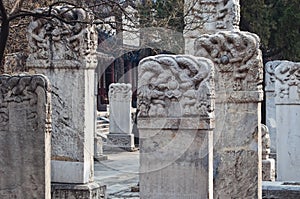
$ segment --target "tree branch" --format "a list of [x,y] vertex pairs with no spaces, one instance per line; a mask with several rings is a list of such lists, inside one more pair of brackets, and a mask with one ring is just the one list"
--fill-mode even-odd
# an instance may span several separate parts
[[17,0],[14,6],[9,14],[10,14],[10,15],[18,12],[21,8],[24,2],[24,0]]
[[25,17],[29,17],[27,16],[39,18],[52,19],[54,18],[59,20],[65,23],[69,24],[73,23],[77,23],[88,24],[88,22],[76,20],[69,20],[71,21],[66,20],[63,18],[55,14],[50,13],[50,15],[48,12],[44,13],[40,13],[28,11],[22,10],[20,12],[16,14],[9,17],[8,20],[10,21],[14,20],[18,18]]

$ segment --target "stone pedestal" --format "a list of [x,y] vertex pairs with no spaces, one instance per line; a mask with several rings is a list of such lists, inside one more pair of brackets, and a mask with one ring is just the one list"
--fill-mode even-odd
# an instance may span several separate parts
[[[97,63],[96,55],[97,41],[97,33],[94,25],[87,23],[64,23],[58,19],[46,20],[37,18],[29,24],[28,32],[29,46],[31,46],[31,51],[27,61],[27,66],[33,72],[45,74],[49,79],[52,84],[53,122],[52,146],[51,167],[51,183],[82,184],[93,182],[94,157],[95,111],[95,77],[94,73]],[[88,11],[70,6],[53,7],[52,11],[57,15],[68,20],[93,21],[92,17]],[[45,12],[48,12],[46,8]]]
[[262,195],[264,199],[298,199],[300,195],[300,183],[294,182],[277,182],[279,181],[273,182],[269,182],[265,181],[264,180],[262,190],[263,188],[263,195]]
[[51,198],[54,199],[75,199],[79,198],[86,199],[90,198],[91,199],[105,199],[107,198],[106,191],[106,186],[100,186],[100,185],[96,183],[78,184],[80,185],[74,184],[66,184],[52,183],[51,186]]
[[138,100],[138,125],[140,136],[140,195],[141,199],[174,199],[191,198],[196,199],[213,198],[212,182],[212,173],[213,167],[212,157],[214,118],[213,67],[212,63],[206,59],[197,57],[182,55],[175,56],[163,55],[143,59],[139,65]]
[[134,141],[134,135],[132,134],[124,134],[120,133],[122,134],[108,134],[107,137],[107,147],[105,148],[112,150],[120,150],[133,151],[135,150]]
[[275,160],[273,159],[264,159],[266,160],[262,160],[262,177],[263,181],[275,181]]
[[21,198],[39,198],[50,199],[50,186],[51,176],[50,170],[51,142],[51,101],[50,86],[46,77],[41,75],[29,75],[15,76],[1,75],[0,78],[0,152],[0,199]]
[[300,140],[300,120],[299,116],[300,112],[300,97],[299,90],[300,82],[298,76],[300,69],[300,63],[288,62],[283,62],[275,68],[275,74],[275,90],[276,96],[275,100],[276,108],[277,137],[277,181],[300,181],[300,150],[299,146]]
[[247,32],[237,31],[224,31],[214,34],[200,36],[195,43],[196,56],[203,56],[210,59],[214,62],[216,72],[215,77],[216,101],[216,128],[214,132],[214,198],[261,198],[261,184],[262,180],[261,159],[261,129],[260,125],[261,117],[261,102],[263,98],[262,83],[263,70],[261,53],[259,49],[259,38],[255,35]]
[[110,149],[115,150],[122,149],[130,151],[134,150],[134,136],[132,133],[132,128],[133,122],[132,124],[131,109],[131,96],[132,98],[131,84],[118,83],[114,83],[109,86],[109,107],[110,105],[109,112],[110,112],[109,117],[110,120],[109,133],[107,136],[107,144]]

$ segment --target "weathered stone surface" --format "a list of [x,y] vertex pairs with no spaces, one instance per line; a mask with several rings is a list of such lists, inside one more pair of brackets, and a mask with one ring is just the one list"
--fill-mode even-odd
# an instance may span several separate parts
[[273,159],[265,159],[267,160],[262,160],[262,180],[265,181],[275,181],[275,160]]
[[[227,112],[225,116],[221,115],[221,117],[216,116],[216,129],[214,132],[214,154],[214,197],[219,199],[224,198],[260,198],[261,180],[262,180],[261,173],[261,149],[258,149],[258,141],[262,140],[258,138],[255,129],[258,124],[258,109],[260,109],[259,105],[252,103],[237,104],[229,103],[226,110]],[[216,104],[216,115],[218,114],[217,110],[223,110],[223,106]],[[220,122],[223,126],[217,125],[220,118],[225,120]]]
[[300,99],[299,101],[300,95],[298,89],[300,80],[299,79],[300,62],[295,62],[283,61],[274,69],[275,77],[275,104],[278,105],[300,104]]
[[109,116],[110,122],[108,138],[107,143],[111,147],[121,148],[128,150],[133,150],[134,146],[134,136],[132,133],[132,125],[133,125],[131,117],[131,96],[132,98],[131,84],[118,83],[114,83],[109,85],[109,94],[108,92],[109,98],[110,112]]
[[[206,83],[212,70],[211,66],[211,62],[206,59],[184,55],[173,56],[163,55],[159,55],[146,59],[140,64],[139,77],[139,89],[138,93],[139,97],[139,117],[164,117],[169,118],[185,116],[185,117],[194,116],[209,117],[209,112],[214,110],[213,102],[207,100],[214,96],[213,92],[209,93],[209,91],[214,89],[208,86],[209,84],[213,84],[213,80],[209,79],[209,83]],[[204,88],[207,94],[201,93]]]
[[99,136],[95,136],[94,141],[94,159],[98,161],[106,160],[108,159],[107,155],[104,155],[103,152],[103,141],[101,137]]
[[160,56],[149,57],[142,60],[139,65],[138,100],[138,125],[140,136],[140,197],[143,199],[158,199],[162,198],[167,199],[198,198],[212,198],[212,141],[212,130],[214,127],[214,96],[213,73],[213,65],[209,60],[202,58],[184,55],[173,56],[169,55],[158,55]]
[[290,183],[284,182],[263,182],[263,188],[262,186],[263,191],[262,194],[263,192],[262,198],[265,199],[299,199],[300,197],[300,184],[296,182],[288,182]]
[[[53,114],[52,155],[52,174],[51,172],[52,182],[69,183],[85,183],[93,181],[93,164],[95,121],[95,93],[94,84],[95,78],[94,71],[97,64],[95,52],[97,41],[95,32],[95,28],[87,23],[71,23],[65,24],[58,20],[54,19],[50,21],[40,18],[35,20],[30,24],[28,37],[32,49],[27,61],[27,65],[33,72],[45,74],[49,79],[53,86],[52,92]],[[82,10],[68,7],[53,7],[53,11],[67,20],[81,20],[88,21],[90,18],[89,13]]]
[[216,96],[217,102],[223,101],[237,103],[241,103],[256,102],[262,99],[262,82],[263,74],[261,52],[259,49],[259,38],[254,34],[248,32],[238,31],[222,31],[212,35],[205,34],[199,37],[195,42],[195,51],[196,56],[203,56],[208,58],[215,63],[216,70],[216,74],[215,78],[216,82]]
[[[52,182],[77,183],[85,183],[92,180],[93,166],[94,136],[94,124],[95,120],[94,111],[94,83],[90,83],[94,81],[94,70],[76,70],[76,72],[67,69],[53,70],[51,71],[47,69],[35,69],[35,71],[47,75],[51,82],[53,82],[52,96],[53,110],[53,122],[52,145]],[[75,166],[74,167],[76,175],[68,174],[72,169],[68,168],[70,164]],[[66,88],[66,82],[68,83]]]
[[51,198],[54,199],[105,199],[107,198],[106,193],[106,186],[100,186],[99,184],[95,183],[88,183],[83,185],[69,184],[64,184],[52,183],[51,188]]
[[275,98],[275,74],[274,74],[276,67],[282,62],[280,61],[270,61],[266,63],[265,68],[265,86],[264,90],[265,90],[266,111],[266,126],[268,127],[271,141],[271,145],[270,150],[271,148],[271,153],[276,153],[276,119]]
[[[93,19],[92,14],[81,8],[75,8],[71,6],[53,6],[51,12],[55,15],[71,23],[65,23],[61,20],[54,18],[51,19],[51,24],[49,20],[41,18],[36,18],[29,24],[28,31],[28,39],[30,48],[30,54],[27,60],[27,66],[35,67],[66,68],[87,68],[92,67],[93,69],[96,62],[97,33],[94,25],[90,23]],[[49,8],[45,8],[43,9],[38,9],[37,13],[49,12]],[[85,22],[87,23],[80,23],[77,21]]]
[[240,9],[239,0],[185,0],[185,24],[186,24],[184,33],[185,45],[185,53],[194,55],[194,42],[197,37],[202,34],[206,34],[215,33],[219,31],[230,30],[239,30],[240,13]]
[[41,198],[50,199],[50,165],[51,143],[51,100],[50,87],[47,77],[40,75],[25,75],[15,76],[1,75],[0,78],[0,199],[23,198]]
[[[216,115],[216,128],[214,132],[214,198],[261,198],[261,183],[262,179],[261,172],[261,132],[260,121],[262,94],[262,82],[263,70],[261,52],[259,49],[259,38],[255,35],[247,32],[237,31],[222,31],[211,35],[205,34],[199,37],[195,42],[195,52],[197,56],[202,56],[208,58],[213,61],[215,65]],[[255,130],[258,126],[258,131]]]
[[275,181],[275,160],[270,158],[269,159],[271,142],[269,132],[267,125],[261,124],[262,143],[262,180],[265,181]]
[[300,132],[299,134],[300,122],[299,118],[300,110],[300,94],[299,90],[300,82],[300,63],[290,62],[283,62],[277,66],[275,70],[275,101],[276,107],[277,139],[277,180],[282,181],[300,181],[300,150],[299,146],[300,140]]
[[115,150],[113,149],[119,150],[119,148],[122,152],[122,149],[129,151],[133,151],[135,146],[134,145],[134,135],[132,134],[124,134],[120,133],[122,134],[108,134],[107,137],[107,143],[106,148],[109,150]]

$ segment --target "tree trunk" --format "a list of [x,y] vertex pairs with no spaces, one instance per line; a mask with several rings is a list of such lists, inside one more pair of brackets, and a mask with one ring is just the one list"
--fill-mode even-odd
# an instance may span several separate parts
[[3,64],[5,49],[7,43],[9,32],[9,20],[2,0],[0,0],[0,14],[2,19],[0,35],[0,71],[3,72],[4,72],[4,62]]
[[1,25],[0,40],[0,68],[1,72],[4,72],[4,55],[7,42],[9,33],[9,21],[7,21],[3,20]]

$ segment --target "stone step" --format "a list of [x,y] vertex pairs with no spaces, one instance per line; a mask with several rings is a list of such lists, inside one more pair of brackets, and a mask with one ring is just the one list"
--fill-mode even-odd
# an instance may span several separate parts
[[97,123],[97,129],[106,128],[110,127],[109,126],[109,123]]
[[104,134],[105,134],[105,135],[109,133],[109,128],[104,128],[100,129],[97,129],[97,133]]
[[[103,116],[98,116],[97,119],[96,125],[96,129],[97,133],[104,135],[108,134],[109,132],[109,119],[107,117]],[[101,137],[103,137],[102,135]]]
[[275,182],[263,181],[262,186],[263,199],[300,199],[300,183],[298,182],[281,182],[277,181]]

